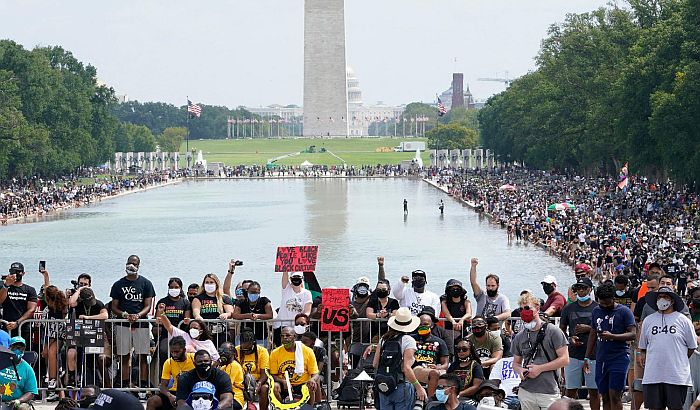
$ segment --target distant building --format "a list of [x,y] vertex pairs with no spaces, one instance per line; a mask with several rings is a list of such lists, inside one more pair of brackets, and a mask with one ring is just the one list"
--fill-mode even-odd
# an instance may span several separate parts
[[[469,88],[468,84],[463,94],[463,98],[464,106],[468,109],[473,109],[477,108],[477,104],[475,102],[472,94]],[[453,93],[453,86],[450,86],[450,88],[440,94],[440,98],[443,103],[448,110],[452,109]]]
[[453,77],[451,89],[453,90],[451,98],[451,108],[461,107],[465,106],[465,97],[463,89],[463,83],[464,85],[463,77],[463,73],[453,73]]
[[284,106],[275,104],[265,107],[246,107],[244,108],[254,114],[255,114],[267,119],[277,118],[278,117],[289,123],[293,120],[298,122],[303,116],[303,108],[295,105],[290,105]]

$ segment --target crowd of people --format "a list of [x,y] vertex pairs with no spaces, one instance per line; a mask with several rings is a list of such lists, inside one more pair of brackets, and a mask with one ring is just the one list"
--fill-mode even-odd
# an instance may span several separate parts
[[416,167],[405,168],[398,165],[384,164],[376,164],[378,165],[346,166],[335,166],[319,165],[299,166],[275,165],[269,169],[267,166],[251,165],[226,166],[216,175],[211,171],[208,176],[215,176],[233,178],[238,177],[258,177],[262,178],[267,177],[374,177],[397,176],[418,176],[422,171]]
[[[523,289],[515,301],[500,292],[501,277],[496,273],[479,274],[479,258],[465,259],[464,277],[433,285],[420,268],[388,280],[383,256],[378,257],[376,282],[367,275],[360,276],[348,294],[349,333],[320,332],[319,323],[323,310],[323,299],[305,287],[307,272],[280,273],[281,299],[273,302],[257,280],[240,280],[240,262],[231,259],[222,278],[211,272],[187,285],[180,277],[169,278],[162,294],[141,272],[141,259],[135,255],[128,256],[122,276],[113,285],[109,295],[95,295],[90,274],[82,273],[66,291],[51,283],[49,272],[43,269],[39,290],[23,281],[26,273],[22,262],[13,263],[0,285],[3,328],[0,343],[24,359],[19,367],[0,370],[0,385],[14,385],[1,398],[24,410],[41,388],[63,409],[103,401],[115,388],[140,393],[149,410],[188,407],[196,408],[248,409],[254,401],[262,408],[282,408],[286,399],[323,407],[328,400],[363,400],[379,409],[473,409],[479,406],[516,409],[576,408],[580,400],[587,400],[592,410],[618,410],[629,400],[633,409],[698,408],[700,388],[700,287],[698,283],[698,195],[638,179],[621,191],[614,180],[560,176],[532,171],[510,169],[493,174],[429,171],[450,193],[488,214],[508,232],[508,241],[529,241],[546,247],[572,265],[573,286],[561,287],[556,277],[543,272],[539,289]],[[69,342],[64,335],[70,319],[107,321],[103,348],[99,353]],[[351,383],[358,370],[367,370],[375,380],[367,389]],[[42,326],[31,322],[31,318],[44,320]],[[550,210],[552,204],[570,205]],[[501,189],[507,183],[515,189]]]

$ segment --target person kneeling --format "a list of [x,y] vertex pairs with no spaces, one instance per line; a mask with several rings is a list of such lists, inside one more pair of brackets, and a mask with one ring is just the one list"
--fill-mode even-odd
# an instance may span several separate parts
[[[309,392],[308,404],[315,405],[316,391],[319,387],[319,371],[313,350],[301,343],[295,341],[296,335],[292,327],[284,327],[281,331],[281,346],[272,351],[269,360],[270,373],[274,380],[274,394],[277,400],[281,402],[289,396],[286,386],[288,376],[292,389],[292,395],[302,395],[302,386],[306,385]],[[268,396],[269,392],[269,384],[261,387],[261,395]],[[295,398],[289,398],[292,402]]]
[[176,396],[177,400],[178,408],[184,408],[188,405],[196,410],[208,410],[213,408],[226,409],[241,409],[241,407],[234,399],[233,391],[230,377],[226,373],[219,369],[212,366],[213,363],[210,354],[205,350],[198,350],[194,356],[194,370],[183,373],[178,380],[177,392]]
[[168,410],[176,408],[176,394],[178,386],[178,377],[183,373],[194,369],[193,354],[186,353],[186,342],[184,338],[180,336],[174,336],[169,343],[169,349],[170,357],[163,364],[161,380],[159,388],[159,393],[148,398],[146,410]]

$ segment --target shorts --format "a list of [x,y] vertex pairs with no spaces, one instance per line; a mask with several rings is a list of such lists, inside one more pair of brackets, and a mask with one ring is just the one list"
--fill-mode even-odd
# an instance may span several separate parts
[[629,358],[623,360],[607,361],[600,360],[596,361],[595,379],[598,390],[601,394],[606,394],[611,390],[623,392],[626,384],[627,372],[629,364]]
[[573,358],[570,358],[569,364],[565,368],[566,389],[569,390],[582,389],[580,388],[597,389],[596,378],[596,361],[590,361],[590,371],[587,375],[583,370],[583,368],[585,361]]
[[[292,385],[291,387],[293,397],[294,396],[298,396],[296,397],[302,396],[302,388],[303,384],[299,385]],[[288,391],[286,387],[284,387],[280,389],[280,398],[282,401],[286,398],[288,397]]]
[[647,409],[660,409],[667,408],[671,410],[682,409],[686,398],[688,386],[663,383],[659,383],[655,384],[643,384],[644,400],[644,404]]
[[150,333],[148,328],[131,328],[128,326],[118,326],[114,326],[114,339],[115,341],[114,348],[116,355],[122,356],[131,353],[132,346],[134,350],[134,353],[140,355],[145,355],[150,353]]

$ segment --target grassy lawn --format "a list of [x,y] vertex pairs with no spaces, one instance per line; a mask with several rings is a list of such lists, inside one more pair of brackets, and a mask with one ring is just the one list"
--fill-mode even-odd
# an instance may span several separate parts
[[[204,158],[210,162],[222,162],[228,165],[255,164],[263,165],[270,159],[289,153],[305,150],[311,145],[316,145],[316,153],[310,154],[304,154],[276,161],[280,165],[298,165],[306,160],[314,164],[325,165],[340,165],[341,161],[328,153],[319,153],[320,149],[324,147],[346,161],[348,165],[398,164],[402,160],[412,159],[416,153],[376,152],[378,148],[385,147],[392,148],[402,141],[419,141],[423,139],[383,138],[354,138],[342,139],[300,138],[296,139],[200,140],[192,140],[188,143],[190,149],[202,150]],[[185,143],[180,149],[183,166],[185,155]],[[424,163],[429,163],[429,156],[425,151],[422,155]]]

